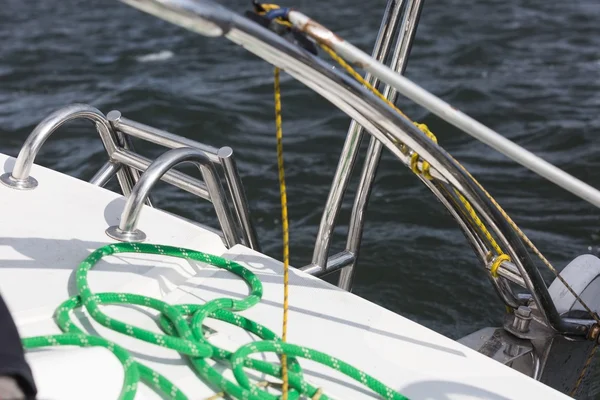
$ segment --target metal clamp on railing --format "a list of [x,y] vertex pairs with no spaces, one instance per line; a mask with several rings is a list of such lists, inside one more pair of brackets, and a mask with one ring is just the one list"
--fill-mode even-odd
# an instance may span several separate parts
[[168,151],[156,159],[145,171],[127,199],[119,225],[109,227],[105,232],[112,238],[120,241],[131,242],[139,242],[145,240],[146,234],[137,228],[137,224],[144,202],[153,186],[173,167],[184,162],[192,162],[198,167],[206,184],[210,199],[213,203],[217,216],[224,234],[226,245],[231,246],[237,242],[237,237],[233,228],[233,222],[225,198],[224,191],[214,167],[205,153],[201,150],[190,148],[179,148]]
[[26,190],[34,189],[39,183],[30,174],[34,161],[41,147],[54,131],[66,123],[76,119],[85,119],[93,122],[107,152],[111,159],[101,170],[101,178],[98,173],[93,180],[100,182],[116,173],[124,195],[129,194],[131,188],[136,181],[136,176],[128,169],[122,169],[118,163],[112,162],[112,156],[118,149],[116,134],[112,130],[105,116],[97,109],[85,104],[73,104],[56,111],[40,122],[28,137],[19,154],[12,172],[0,175],[0,181],[7,186],[15,189]]

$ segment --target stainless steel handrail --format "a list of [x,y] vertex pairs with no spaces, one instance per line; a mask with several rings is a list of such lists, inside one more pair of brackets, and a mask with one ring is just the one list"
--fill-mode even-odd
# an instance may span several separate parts
[[[128,136],[114,129],[111,123],[111,126],[118,142],[119,148],[122,149],[128,150],[135,153],[135,148],[132,139]],[[141,172],[129,166],[125,166],[128,168],[129,172],[132,177],[134,184],[138,182],[140,178]],[[145,204],[153,208],[152,202],[150,196],[146,199]],[[107,114],[107,118],[110,124],[110,118],[109,120]]]
[[217,155],[223,168],[226,181],[231,195],[235,213],[241,224],[241,230],[243,234],[244,244],[249,247],[260,252],[260,246],[254,226],[251,221],[249,207],[243,186],[233,154],[233,148],[226,146],[218,150]]
[[[39,123],[26,140],[18,155],[12,172],[4,174],[0,177],[0,181],[10,187],[17,189],[34,189],[38,183],[30,174],[34,161],[42,146],[51,134],[67,122],[77,119],[86,119],[93,122],[110,159],[117,149],[116,135],[112,130],[105,116],[97,109],[85,104],[73,104],[55,111]],[[118,180],[124,195],[128,195],[135,182],[135,178],[129,170],[117,165],[112,165],[111,170],[116,170]],[[98,182],[98,176],[94,176]]]
[[131,242],[143,241],[146,237],[145,233],[136,228],[145,201],[152,187],[173,167],[184,162],[191,162],[197,166],[206,184],[225,238],[227,247],[233,246],[237,240],[237,236],[233,228],[233,222],[225,199],[225,195],[214,166],[203,151],[192,148],[177,148],[166,152],[157,158],[145,171],[127,199],[119,225],[110,227],[105,231],[109,236],[117,240]]
[[[191,147],[203,151],[210,161],[217,165],[222,166],[236,216],[240,226],[240,232],[242,236],[242,243],[255,250],[260,251],[260,245],[250,215],[249,208],[242,182],[233,155],[233,150],[229,147],[216,148],[193,140],[131,120],[125,117],[116,109],[107,113],[107,118],[113,129],[117,132],[144,140],[169,148]],[[201,197],[207,198],[206,191]],[[168,173],[167,178],[171,179]]]
[[[97,109],[85,104],[73,104],[57,110],[40,122],[28,137],[20,151],[12,171],[0,176],[0,181],[6,186],[20,190],[33,189],[39,184],[30,174],[34,161],[42,146],[51,134],[67,122],[77,119],[87,119],[94,123],[109,157],[109,161],[103,165],[90,181],[93,185],[104,186],[116,174],[124,196],[128,196],[134,186],[139,180],[139,173],[145,171],[151,164],[150,160],[135,153],[129,136],[113,126],[127,129],[129,122],[133,128],[140,128],[141,133],[146,126],[126,120],[122,124],[115,112],[107,118]],[[181,138],[163,131],[155,130],[148,135],[153,141],[164,142],[163,136],[169,140],[166,146],[182,147],[186,144],[209,151],[216,150],[209,156],[204,155],[210,165],[203,165],[201,170],[208,180],[206,184],[178,171],[169,171],[162,175],[163,180],[207,200],[212,201],[222,228],[225,242],[229,247],[241,242],[254,249],[258,249],[258,241],[251,221],[243,188],[233,157],[233,152],[228,146],[217,150],[199,143]],[[213,161],[217,164],[223,163],[226,178],[232,197],[234,208],[237,215],[242,236],[240,241],[226,203],[226,197],[217,174],[212,166]],[[143,199],[147,205],[151,206],[147,196]],[[169,135],[176,138],[176,143]]]

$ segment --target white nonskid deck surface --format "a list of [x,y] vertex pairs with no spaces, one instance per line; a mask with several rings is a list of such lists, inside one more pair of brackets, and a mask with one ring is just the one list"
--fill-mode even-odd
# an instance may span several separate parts
[[[315,278],[294,270],[291,274],[289,330],[289,341],[319,350],[342,359],[383,381],[411,399],[552,399],[569,398],[552,389],[409,320]],[[19,191],[0,186],[0,290],[13,314],[22,336],[58,333],[51,316],[58,305],[74,292],[74,269],[93,249],[115,242],[104,234],[104,230],[118,221],[125,200],[119,195],[35,165],[31,174],[41,183],[34,191]],[[170,303],[201,303],[217,297],[243,298],[249,290],[243,281],[230,273],[200,264],[177,259],[136,254],[106,257],[90,274],[90,285],[93,291],[127,291],[161,298]],[[216,234],[157,210],[145,207],[139,226],[148,236],[147,242],[190,248],[234,259],[253,270],[264,284],[263,301],[243,314],[277,332],[281,330],[282,266],[279,262],[242,246],[226,249]],[[122,370],[119,363],[106,349],[61,348],[28,353],[42,399],[116,399],[121,386]],[[109,331],[78,312],[82,327],[123,345],[140,361],[168,377],[192,399],[204,399],[215,393],[196,377],[177,353]],[[338,373],[308,361],[300,360],[307,379],[338,399],[378,398],[366,389]],[[245,331],[210,319],[207,324],[218,332],[210,337],[213,344],[233,350],[253,339]],[[152,318],[153,313],[145,309],[110,306],[104,308],[111,317],[160,332]],[[0,172],[11,171],[14,160],[0,154]],[[138,399],[159,398],[142,384],[138,392]]]

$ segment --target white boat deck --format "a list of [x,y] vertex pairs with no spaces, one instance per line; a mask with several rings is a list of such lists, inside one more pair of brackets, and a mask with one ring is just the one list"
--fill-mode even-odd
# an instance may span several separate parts
[[[304,273],[292,269],[290,281],[289,341],[336,356],[372,375],[411,399],[564,399],[568,397],[416,323]],[[33,191],[20,191],[0,186],[0,291],[12,312],[22,336],[60,333],[51,318],[58,305],[74,293],[74,269],[95,248],[115,242],[103,232],[110,225],[117,224],[124,204],[122,196],[39,166],[33,166],[32,173],[40,185]],[[247,293],[247,284],[230,273],[198,263],[178,259],[138,254],[113,256],[103,259],[89,275],[91,289],[96,292],[115,291],[133,292],[160,298],[171,303],[201,303],[217,297],[244,298]],[[227,250],[217,234],[158,210],[144,207],[139,226],[148,236],[147,242],[185,247],[233,259],[253,270],[264,284],[263,301],[241,314],[277,332],[281,331],[282,303],[282,263],[239,245]],[[106,349],[65,347],[31,352],[28,356],[38,386],[40,399],[114,399],[120,391],[123,373],[119,362]],[[108,330],[77,312],[82,327],[123,345],[140,361],[168,377],[193,400],[206,399],[216,392],[201,382],[177,353]],[[300,363],[308,380],[336,399],[379,398],[367,389],[332,370],[302,359]],[[217,331],[210,339],[215,344],[233,351],[252,339],[248,332],[210,319],[206,324]],[[108,306],[104,308],[110,316],[160,332],[149,311],[131,307]],[[0,153],[0,173],[11,171],[15,160]],[[141,384],[136,399],[156,399],[161,398]]]

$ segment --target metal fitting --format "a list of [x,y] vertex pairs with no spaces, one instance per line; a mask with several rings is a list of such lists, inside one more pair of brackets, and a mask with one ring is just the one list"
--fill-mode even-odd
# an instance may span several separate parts
[[531,314],[531,309],[526,306],[519,306],[514,312],[514,317],[512,327],[518,332],[524,333],[529,331],[529,325],[532,319]]

